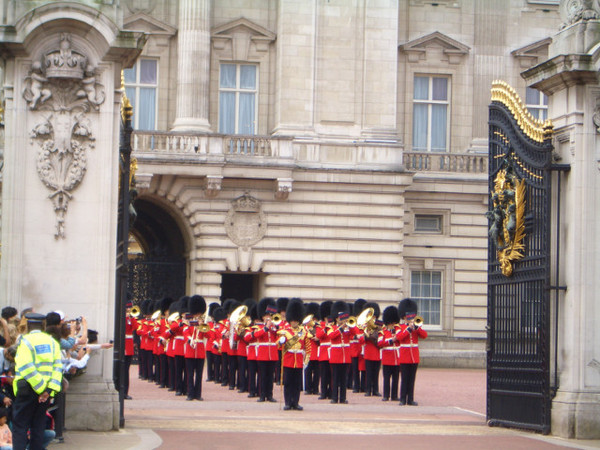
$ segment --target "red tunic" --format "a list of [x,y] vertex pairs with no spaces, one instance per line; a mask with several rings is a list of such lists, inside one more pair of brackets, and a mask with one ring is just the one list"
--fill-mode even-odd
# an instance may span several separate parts
[[185,338],[183,334],[183,323],[180,319],[176,321],[172,321],[169,325],[169,331],[166,332],[165,335],[170,332],[171,336],[171,340],[173,344],[173,352],[174,356],[184,356],[185,354],[184,350]]
[[134,353],[134,343],[133,334],[137,327],[137,320],[129,315],[126,316],[125,333],[125,356],[132,356]]
[[319,341],[319,346],[318,361],[329,361],[329,351],[330,341],[327,335],[327,327],[326,323],[322,320],[315,328],[316,337]]
[[252,333],[254,329],[251,326],[245,329],[243,336],[243,339],[246,344],[247,358],[249,360],[257,360],[257,354],[256,354],[258,342]]
[[221,328],[220,345],[221,353],[224,354],[229,354],[230,352],[230,346],[228,334],[230,326],[230,323],[228,319],[223,320],[223,327]]
[[139,322],[138,327],[136,332],[140,338],[140,348],[143,350],[148,350],[148,332],[149,328],[147,319],[143,319]]
[[427,332],[421,327],[419,327],[411,333],[407,331],[408,325],[404,324],[401,324],[400,329],[396,335],[397,339],[400,344],[400,364],[418,364],[420,361],[418,343],[419,337],[423,339],[427,338]]
[[183,325],[184,347],[184,352],[185,358],[198,359],[205,359],[205,346],[204,341],[205,333],[200,332],[199,328],[197,326]]
[[[288,368],[301,369],[303,368],[303,364],[305,348],[305,339],[302,337],[298,339],[298,343],[293,346],[298,348],[292,348],[287,350],[283,350],[283,366]],[[302,331],[304,338],[306,335],[306,331],[300,327],[296,331],[289,327],[286,328],[292,335],[296,335],[298,332]]]
[[278,361],[277,342],[277,335],[275,331],[271,329],[265,329],[264,324],[258,322],[258,329],[252,332],[257,341],[257,361]]
[[382,365],[391,366],[396,366],[400,364],[400,344],[395,337],[400,328],[396,327],[392,330],[385,328],[378,333],[378,347],[381,348],[382,359]]
[[347,364],[351,363],[350,345],[350,341],[353,336],[358,333],[357,327],[352,327],[346,330],[335,325],[333,325],[327,334],[330,340],[329,359],[330,364]]

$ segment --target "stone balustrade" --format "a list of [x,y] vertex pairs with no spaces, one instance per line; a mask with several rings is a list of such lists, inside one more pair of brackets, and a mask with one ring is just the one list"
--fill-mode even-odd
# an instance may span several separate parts
[[132,149],[141,158],[146,153],[156,154],[199,155],[221,157],[227,160],[246,158],[281,160],[288,164],[292,160],[302,164],[364,165],[366,167],[372,165],[399,167],[403,164],[406,170],[420,172],[481,173],[488,173],[487,154],[469,153],[439,153],[403,151],[401,147],[393,146],[379,146],[354,144],[346,145],[338,144],[334,146],[313,141],[309,143],[296,141],[291,137],[279,137],[248,135],[192,134],[172,132],[150,131],[135,131],[132,135]]
[[442,172],[465,173],[488,173],[488,158],[487,154],[470,153],[445,153],[423,152],[404,152],[404,165],[407,170],[418,172]]

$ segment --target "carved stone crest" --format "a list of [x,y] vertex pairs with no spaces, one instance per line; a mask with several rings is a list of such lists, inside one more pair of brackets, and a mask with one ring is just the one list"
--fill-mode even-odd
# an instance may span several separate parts
[[41,61],[33,61],[29,75],[25,79],[25,86],[22,94],[30,110],[40,112],[42,120],[34,126],[30,133],[32,146],[36,142],[40,148],[37,159],[37,169],[40,180],[52,191],[49,197],[53,203],[56,215],[56,238],[64,238],[64,221],[72,191],[81,183],[87,167],[86,151],[94,147],[94,138],[90,119],[87,114],[91,111],[96,111],[105,99],[103,86],[96,82],[97,69],[89,64],[87,57],[71,49],[71,35],[63,33],[60,38],[59,49],[45,54]]
[[564,28],[574,23],[581,21],[586,21],[592,19],[596,19],[600,18],[600,5],[598,0],[562,0],[560,4],[560,14],[563,21],[561,28]]
[[262,211],[260,201],[247,193],[231,201],[231,207],[225,219],[225,227],[228,237],[236,244],[241,247],[247,248],[259,242],[265,235],[267,226],[266,217]]

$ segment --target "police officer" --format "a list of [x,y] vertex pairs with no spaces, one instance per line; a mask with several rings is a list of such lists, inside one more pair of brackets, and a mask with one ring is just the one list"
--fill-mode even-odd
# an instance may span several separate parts
[[13,383],[15,398],[13,413],[13,449],[18,450],[24,450],[28,444],[27,434],[29,429],[30,435],[29,449],[34,450],[43,449],[43,438],[46,425],[46,412],[51,397],[61,390],[62,372],[61,352],[59,343],[43,331],[45,315],[29,312],[26,316],[29,333],[21,337],[15,358],[15,377]]

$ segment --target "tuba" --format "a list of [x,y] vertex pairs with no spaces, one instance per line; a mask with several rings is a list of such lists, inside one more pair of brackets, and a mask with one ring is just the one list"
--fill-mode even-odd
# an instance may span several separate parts
[[357,326],[361,329],[371,332],[378,327],[375,322],[374,309],[369,307],[363,310],[357,318]]
[[230,316],[229,340],[230,348],[233,349],[237,348],[236,344],[237,344],[234,340],[234,333],[237,331],[238,325],[243,317],[246,316],[248,309],[246,305],[242,305],[234,309]]

